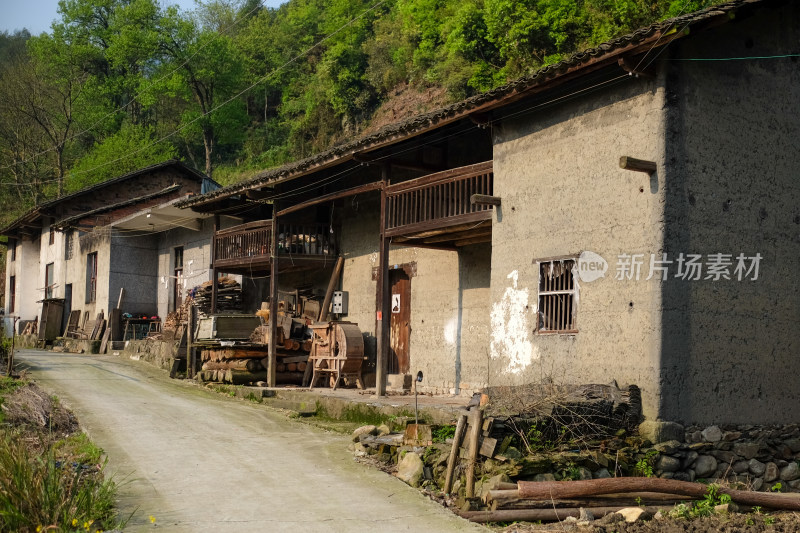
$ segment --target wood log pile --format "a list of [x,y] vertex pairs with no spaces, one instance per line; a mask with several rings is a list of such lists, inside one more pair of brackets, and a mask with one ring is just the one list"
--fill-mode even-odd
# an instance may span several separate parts
[[[596,518],[629,507],[642,507],[651,512],[683,502],[701,500],[707,496],[710,487],[704,484],[670,479],[635,477],[614,478],[572,481],[520,481],[516,483],[500,483],[498,490],[489,490],[483,498],[488,510],[458,512],[461,516],[475,522],[532,521],[550,521],[563,520],[570,516],[578,517],[581,509],[588,509]],[[800,494],[787,494],[737,490],[719,486],[715,489],[719,495],[728,495],[735,504],[775,510],[800,511]]]
[[[202,366],[199,376],[202,381],[236,384],[245,384],[266,381],[268,364],[267,349],[265,345],[246,347],[218,347],[202,349],[201,354]],[[302,344],[299,349],[293,351],[282,348],[277,352],[276,375],[276,384],[293,384],[300,385],[308,362],[308,353],[302,351]]]
[[[223,313],[233,311],[238,312],[242,310],[242,292],[240,284],[234,279],[230,277],[222,277],[217,282],[217,313]],[[200,312],[205,315],[211,314],[211,303],[213,286],[213,282],[210,280],[200,285],[189,290],[189,297],[194,299],[195,304]]]

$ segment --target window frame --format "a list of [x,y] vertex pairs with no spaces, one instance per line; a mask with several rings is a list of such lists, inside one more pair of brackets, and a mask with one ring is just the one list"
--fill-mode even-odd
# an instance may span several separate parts
[[98,253],[96,251],[87,254],[86,265],[86,288],[85,303],[92,303],[96,302],[97,294],[97,283],[98,261]]
[[45,269],[45,283],[44,281],[45,288],[44,299],[50,299],[54,297],[55,280],[54,271],[54,262],[46,264]]
[[16,295],[16,275],[10,275],[9,278],[9,308],[8,313],[10,314],[15,311]]
[[[579,303],[579,280],[577,267],[579,255],[566,255],[533,260],[536,265],[538,278],[537,293],[537,319],[535,331],[537,335],[574,335],[579,333],[577,322]],[[567,268],[571,283],[559,286],[557,281],[555,285],[548,286],[545,281],[544,265],[553,265],[557,263],[571,263]],[[569,297],[559,311],[546,304],[543,305],[543,297],[549,297],[563,295]],[[562,329],[544,329],[545,318],[544,313],[556,313],[554,320],[551,316],[551,322],[562,323],[570,327]],[[569,312],[569,317],[564,316],[563,311]],[[548,312],[542,310],[549,308]]]

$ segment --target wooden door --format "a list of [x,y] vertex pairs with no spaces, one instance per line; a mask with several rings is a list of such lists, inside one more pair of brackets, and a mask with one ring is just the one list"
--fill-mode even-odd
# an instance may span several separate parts
[[391,298],[390,303],[390,352],[388,373],[409,374],[410,364],[409,350],[410,338],[410,306],[411,292],[409,275],[403,269],[395,269],[390,271]]

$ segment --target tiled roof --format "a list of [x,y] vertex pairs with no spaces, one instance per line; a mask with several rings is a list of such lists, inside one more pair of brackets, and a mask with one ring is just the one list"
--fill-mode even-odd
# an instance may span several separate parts
[[653,24],[590,49],[579,52],[558,63],[544,67],[532,74],[518,79],[497,88],[431,112],[419,115],[405,121],[386,126],[375,132],[352,141],[342,143],[328,150],[278,168],[264,171],[249,179],[178,203],[177,207],[188,207],[205,203],[236,194],[261,185],[270,184],[301,176],[319,168],[345,161],[357,153],[388,145],[458,120],[472,113],[494,109],[515,101],[533,92],[539,92],[568,74],[579,76],[591,66],[605,61],[614,61],[623,54],[638,51],[643,46],[663,46],[673,39],[686,34],[687,29],[709,22],[724,22],[730,19],[735,12],[746,5],[769,4],[771,0],[735,0],[730,2]]

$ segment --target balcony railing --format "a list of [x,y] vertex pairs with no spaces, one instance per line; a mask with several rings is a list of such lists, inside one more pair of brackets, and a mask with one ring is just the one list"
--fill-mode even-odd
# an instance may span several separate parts
[[486,162],[459,168],[392,185],[387,188],[388,211],[387,216],[387,236],[413,233],[460,224],[490,219],[492,205],[471,204],[470,197],[474,194],[493,195],[493,180],[492,161]]
[[[214,265],[218,268],[248,266],[263,267],[269,264],[270,260],[272,221],[265,220],[240,225],[218,231],[215,236]],[[333,237],[328,224],[282,224],[278,223],[277,253],[295,258],[320,258],[333,257],[337,253]]]

